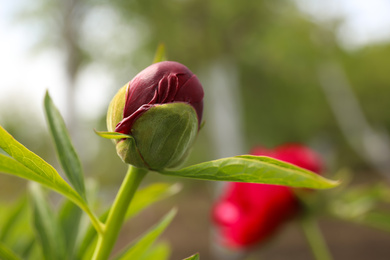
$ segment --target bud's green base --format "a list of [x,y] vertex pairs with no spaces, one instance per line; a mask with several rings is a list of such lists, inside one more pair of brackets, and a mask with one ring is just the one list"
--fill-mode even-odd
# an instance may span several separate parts
[[[153,106],[141,115],[134,123],[130,133],[127,133],[133,137],[131,138],[115,140],[117,153],[124,162],[139,168],[146,168],[157,171],[166,168],[171,168],[179,166],[185,159],[197,135],[198,129],[198,121],[196,111],[191,105],[181,102],[170,103]],[[115,130],[115,126],[122,120],[123,109],[125,104],[124,99],[126,89],[122,88],[111,102],[107,117],[107,126],[109,131]]]

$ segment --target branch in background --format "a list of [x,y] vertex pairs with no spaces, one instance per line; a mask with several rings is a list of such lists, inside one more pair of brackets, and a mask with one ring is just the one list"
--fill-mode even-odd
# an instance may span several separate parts
[[342,132],[350,145],[359,156],[360,156],[376,170],[390,180],[390,137],[384,132],[374,128],[370,124],[364,114],[354,92],[342,67],[337,62],[329,62],[324,64],[319,68],[318,72],[320,84],[323,90]]

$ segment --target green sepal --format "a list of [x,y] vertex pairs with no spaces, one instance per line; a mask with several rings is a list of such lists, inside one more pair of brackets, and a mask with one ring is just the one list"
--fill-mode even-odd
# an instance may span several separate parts
[[182,163],[186,157],[195,139],[199,129],[197,115],[195,109],[189,104],[182,102],[176,102],[165,104],[156,104],[143,113],[136,119],[131,128],[131,133],[122,134],[118,133],[114,133],[116,127],[123,119],[123,113],[126,102],[128,83],[119,90],[110,103],[107,115],[107,126],[108,132],[95,132],[99,135],[105,138],[113,139],[116,146],[117,153],[124,162],[139,168],[146,168],[152,170],[158,170],[176,167]]
[[95,133],[101,137],[108,139],[125,139],[134,138],[131,135],[127,135],[122,133],[114,132],[104,131],[100,131],[94,130]]
[[197,135],[198,129],[198,121],[196,113],[193,107],[186,103],[178,102],[159,105],[152,107],[138,118],[135,122],[132,129],[132,136],[134,137],[138,150],[147,166],[152,170],[157,170],[175,167],[183,162]]
[[139,168],[149,168],[142,158],[136,145],[135,139],[133,138],[127,138],[129,139],[120,140],[116,145],[116,149],[117,153],[122,160],[124,162],[132,165]]
[[106,121],[107,125],[107,128],[109,132],[114,132],[117,124],[123,119],[123,112],[126,100],[126,97],[127,87],[129,83],[128,83],[122,87],[116,94],[110,103],[109,106],[107,113]]

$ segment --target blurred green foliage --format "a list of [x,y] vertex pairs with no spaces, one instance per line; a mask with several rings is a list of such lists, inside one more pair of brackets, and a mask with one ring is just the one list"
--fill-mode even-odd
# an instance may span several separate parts
[[[128,24],[142,24],[142,33],[146,35],[130,60],[144,61],[143,57],[151,55],[160,41],[166,44],[168,58],[185,64],[196,73],[200,73],[216,61],[227,61],[234,64],[238,72],[238,81],[241,92],[242,115],[247,149],[257,144],[273,146],[286,142],[329,142],[338,159],[337,164],[362,166],[361,159],[356,156],[345,142],[319,84],[318,68],[328,61],[335,61],[343,67],[369,121],[375,125],[390,129],[390,118],[387,111],[387,98],[390,94],[390,76],[386,70],[389,45],[370,46],[353,51],[342,48],[336,39],[337,22],[322,25],[311,21],[307,15],[301,13],[292,1],[251,1],[243,3],[236,1],[192,1],[130,1],[116,0],[111,3]],[[134,62],[135,66],[141,69],[145,64]],[[206,90],[212,86],[204,85]],[[205,109],[207,114],[207,103]]]
[[[202,73],[217,62],[227,62],[234,65],[237,72],[240,95],[241,112],[246,150],[257,144],[273,146],[286,142],[328,142],[336,154],[338,164],[356,166],[364,165],[349,147],[341,133],[319,84],[318,67],[329,61],[335,61],[343,67],[369,121],[375,126],[390,129],[390,120],[388,105],[390,75],[387,71],[390,43],[353,50],[342,48],[336,38],[337,22],[324,24],[314,23],[307,15],[300,12],[293,1],[283,0],[277,1],[183,0],[143,1],[114,0],[107,2],[92,0],[72,1],[72,5],[64,6],[62,1],[41,0],[27,7],[24,18],[38,21],[43,29],[43,47],[48,43],[61,49],[70,59],[78,60],[73,65],[68,59],[67,68],[73,76],[91,64],[103,64],[116,79],[112,88],[112,94],[139,71],[152,62],[154,53],[159,43],[165,43],[168,59],[179,61],[187,66],[202,79]],[[109,180],[102,174],[116,164],[115,170],[124,171],[111,143],[94,137],[92,131],[84,143],[96,142],[96,158],[87,161],[87,172],[102,176],[105,182]],[[211,158],[210,137],[204,130],[200,135],[189,163],[207,160]],[[105,114],[98,122],[83,121],[84,126],[101,130],[105,129]],[[30,143],[16,134],[17,138],[28,145]],[[37,132],[31,138],[35,140],[46,138],[37,138]],[[204,85],[206,93],[212,86]],[[97,37],[99,30],[106,30]],[[209,106],[205,103],[205,114]],[[118,179],[123,177],[118,173]],[[78,53],[77,59],[73,56]]]

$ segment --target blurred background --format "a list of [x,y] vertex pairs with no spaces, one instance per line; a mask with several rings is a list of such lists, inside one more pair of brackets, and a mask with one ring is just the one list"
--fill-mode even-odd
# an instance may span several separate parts
[[[48,90],[64,117],[82,161],[87,175],[99,180],[103,202],[110,203],[122,179],[126,167],[117,156],[111,142],[97,137],[92,129],[105,130],[105,114],[109,102],[118,89],[129,81],[141,70],[151,64],[157,45],[164,43],[168,60],[180,61],[197,74],[205,89],[205,126],[201,132],[187,164],[247,153],[255,144],[271,148],[287,142],[299,142],[308,145],[323,156],[329,178],[341,168],[348,168],[353,174],[353,183],[386,182],[390,175],[390,72],[390,2],[385,0],[357,1],[281,0],[277,1],[167,0],[162,1],[36,0],[4,1],[0,4],[0,124],[18,140],[52,164],[57,165],[53,145],[47,131],[42,105],[44,93]],[[129,239],[159,218],[175,204],[179,207],[179,215],[163,237],[171,242],[173,252],[172,259],[180,259],[199,251],[203,259],[213,259],[213,247],[209,245],[211,229],[209,212],[218,190],[216,183],[166,178],[153,174],[144,183],[157,181],[182,183],[183,191],[174,198],[158,205],[141,216],[138,225],[128,225],[122,235],[123,239]],[[325,219],[320,223],[324,226],[325,237],[336,259],[386,259],[390,258],[390,234],[351,224]],[[311,254],[298,228],[290,225],[258,253],[264,259],[311,259]],[[0,199],[10,203],[24,190],[25,184],[22,180],[0,174]]]

